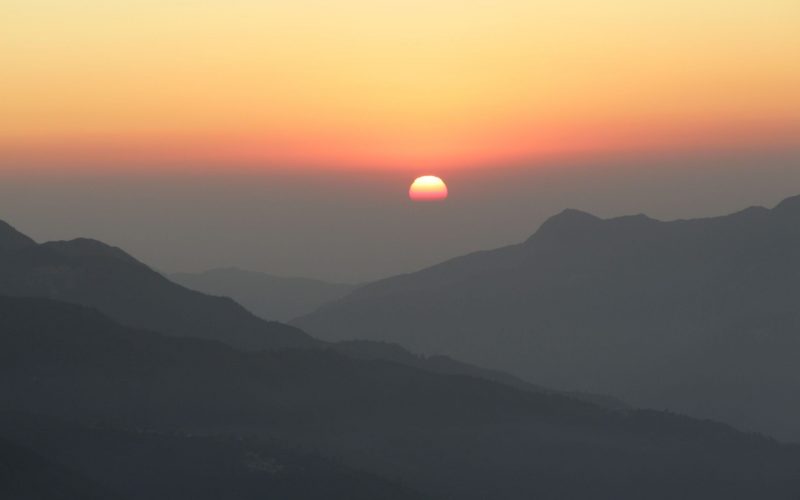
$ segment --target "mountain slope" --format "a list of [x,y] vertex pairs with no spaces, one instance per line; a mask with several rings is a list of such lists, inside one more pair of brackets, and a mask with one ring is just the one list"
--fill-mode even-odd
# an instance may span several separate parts
[[4,221],[0,221],[0,254],[11,252],[27,247],[36,245],[35,241],[15,229]]
[[353,285],[329,283],[311,279],[274,276],[235,268],[212,269],[201,273],[176,273],[169,275],[170,279],[188,288],[213,295],[230,297],[261,318],[280,321],[287,321],[310,312],[325,303],[343,296],[353,290]]
[[453,259],[425,270],[373,283],[294,322],[320,339],[335,340],[358,338],[395,342],[418,352],[447,354],[468,362],[511,372],[548,387],[614,395],[636,406],[663,408],[726,421],[790,439],[800,439],[800,369],[793,359],[800,346],[800,197],[794,197],[769,210],[758,206],[725,217],[661,222],[640,215],[606,220],[570,209],[548,220],[531,238],[521,244]]
[[230,299],[210,296],[187,289],[168,280],[121,250],[90,239],[80,239],[37,244],[20,233],[8,231],[6,226],[0,226],[0,292],[8,295],[47,297],[94,307],[122,323],[133,327],[155,330],[172,335],[215,339],[247,349],[301,347],[317,345],[315,341],[296,328],[258,318]]
[[[252,500],[270,498],[308,500],[373,500],[377,498],[390,500],[417,500],[423,498],[408,489],[366,473],[353,470],[329,460],[297,453],[277,444],[253,440],[195,437],[178,434],[122,431],[109,428],[84,426],[35,415],[16,413],[0,413],[0,435],[31,448],[55,461],[65,464],[110,490],[124,492],[127,499],[156,500],[191,499],[196,500]],[[33,484],[45,484],[43,471],[32,471]],[[68,498],[53,491],[40,500]],[[26,463],[15,458],[12,465],[18,469]],[[35,498],[31,496],[10,497],[1,498]],[[17,474],[16,481],[21,482],[22,478]]]
[[532,384],[512,375],[501,371],[482,368],[459,361],[446,356],[438,355],[427,356],[414,354],[396,344],[372,341],[356,340],[352,341],[342,341],[329,344],[330,349],[356,359],[389,361],[429,372],[447,375],[461,375],[491,381],[512,387],[523,391],[544,394],[558,394],[613,409],[623,409],[630,407],[619,399],[603,395],[586,393],[561,391],[554,391]]
[[96,483],[65,467],[53,463],[27,448],[0,438],[0,498],[12,500],[108,500],[125,498],[109,492]]
[[800,491],[800,450],[716,424],[655,412],[615,411],[562,396],[520,391],[507,386],[464,376],[439,375],[384,361],[359,361],[325,350],[244,353],[215,342],[171,337],[128,329],[89,309],[48,300],[0,297],[0,407],[150,432],[170,432],[266,437],[299,448],[329,455],[347,465],[398,481],[435,498],[520,500],[530,498],[666,499],[795,498]]

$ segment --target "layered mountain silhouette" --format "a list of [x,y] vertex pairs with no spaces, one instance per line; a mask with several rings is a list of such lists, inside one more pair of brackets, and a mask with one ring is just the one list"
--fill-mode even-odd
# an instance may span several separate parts
[[664,222],[639,215],[605,220],[580,211],[567,210],[546,221],[534,235],[521,244],[462,256],[421,271],[372,283],[293,322],[313,335],[329,340],[364,339],[396,342],[416,352],[447,354],[471,363],[508,371],[547,387],[611,394],[635,406],[665,408],[697,416],[717,419],[789,439],[800,440],[800,366],[795,360],[800,347],[800,197],[793,196],[772,209],[753,207],[724,217]]
[[[121,326],[93,309],[45,299],[0,297],[0,408],[72,421],[91,431],[29,422],[30,418],[0,425],[5,436],[59,464],[69,462],[83,475],[137,498],[166,498],[188,492],[234,492],[286,492],[286,498],[318,498],[296,492],[304,470],[308,481],[346,485],[345,470],[364,470],[350,475],[355,492],[372,492],[375,498],[414,498],[414,489],[431,498],[496,499],[615,498],[795,498],[800,491],[800,449],[714,423],[650,411],[618,411],[561,395],[537,393],[467,376],[438,374],[387,361],[356,360],[331,350],[239,351],[216,341],[166,336]],[[311,452],[335,458],[340,468],[308,458]],[[285,470],[288,477],[283,490],[273,474]],[[224,498],[253,498],[219,493]]]
[[168,276],[173,281],[187,287],[207,294],[230,297],[261,318],[279,321],[287,321],[311,312],[323,304],[342,297],[354,289],[355,285],[331,283],[313,279],[275,276],[231,267],[227,268],[214,269],[199,273],[175,273]]
[[95,307],[121,323],[134,327],[154,330],[173,335],[216,339],[242,348],[263,349],[313,346],[316,342],[300,330],[281,323],[266,321],[255,316],[229,298],[209,296],[175,284],[121,250],[98,241],[82,238],[69,241],[57,241],[38,244],[5,223],[0,223],[0,294],[47,297]]

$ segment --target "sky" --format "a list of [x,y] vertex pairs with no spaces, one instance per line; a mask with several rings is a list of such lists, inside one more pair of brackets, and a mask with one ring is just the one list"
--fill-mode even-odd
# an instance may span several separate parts
[[[547,216],[569,205],[609,215],[645,211],[664,218],[708,215],[750,204],[769,204],[800,189],[800,2],[793,0],[437,0],[196,0],[192,1],[4,0],[0,5],[0,217],[41,239],[93,236],[118,244],[155,266],[168,271],[234,265],[276,273],[359,281],[417,268],[452,255],[522,240]],[[413,178],[426,174],[440,175],[448,183],[450,198],[436,205],[418,206],[404,196]]]
[[0,84],[0,151],[18,164],[91,165],[101,169],[191,167],[201,162],[223,168],[269,168],[267,164],[381,168],[439,168],[515,161],[582,152],[689,148],[747,142],[760,144],[786,141],[800,133],[800,3],[795,0],[436,0],[186,0],[4,0],[0,8],[0,61],[4,72]]

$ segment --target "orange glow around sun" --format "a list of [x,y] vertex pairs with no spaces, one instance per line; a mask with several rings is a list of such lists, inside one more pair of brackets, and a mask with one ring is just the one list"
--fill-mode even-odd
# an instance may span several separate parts
[[441,178],[431,175],[425,175],[415,179],[409,189],[409,197],[414,201],[434,201],[443,200],[448,197],[448,190],[446,185]]

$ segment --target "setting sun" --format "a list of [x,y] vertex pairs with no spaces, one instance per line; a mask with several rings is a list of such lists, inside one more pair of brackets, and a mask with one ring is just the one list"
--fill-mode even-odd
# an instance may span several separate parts
[[446,185],[441,178],[431,175],[425,175],[415,179],[409,189],[409,198],[415,201],[436,201],[448,198],[448,190]]

